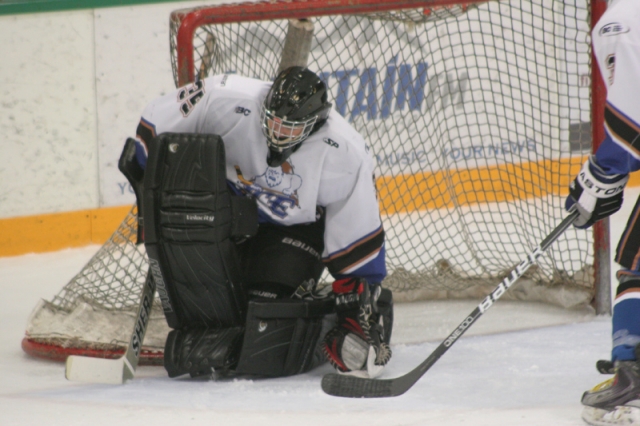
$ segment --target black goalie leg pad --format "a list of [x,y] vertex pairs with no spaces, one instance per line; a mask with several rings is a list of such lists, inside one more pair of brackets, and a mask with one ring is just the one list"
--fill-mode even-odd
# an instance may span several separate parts
[[209,375],[215,371],[227,371],[236,365],[242,340],[243,327],[233,327],[221,329],[206,329],[172,330],[169,334],[165,343],[164,364],[166,370],[171,378],[187,374],[194,377]]
[[241,229],[244,234],[251,234],[257,226],[257,207],[253,199],[254,215],[246,202],[242,203],[244,219],[256,221],[254,228],[234,224],[232,196],[227,188],[224,144],[218,135],[176,134],[160,134],[150,145],[149,157],[144,178],[144,192],[145,242],[151,271],[155,279],[168,324],[173,329],[208,328],[217,329],[244,324],[246,303],[241,282],[241,270],[233,233],[233,229]]
[[236,372],[242,374],[249,374],[274,377],[285,376],[303,373],[318,365],[317,349],[321,335],[323,318],[334,310],[334,303],[332,299],[310,300],[301,300],[289,299],[277,300],[261,299],[250,301],[248,311],[243,345]]

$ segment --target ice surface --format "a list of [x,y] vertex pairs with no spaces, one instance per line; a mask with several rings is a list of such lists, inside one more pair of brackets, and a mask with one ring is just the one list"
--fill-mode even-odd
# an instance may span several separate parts
[[[53,253],[0,258],[0,287],[3,292],[0,305],[0,425],[126,426],[131,425],[175,426],[180,425],[258,425],[262,426],[305,425],[339,426],[368,425],[474,425],[540,425],[567,426],[582,425],[580,399],[582,392],[604,379],[594,368],[595,361],[610,356],[610,318],[593,316],[589,310],[566,310],[538,304],[499,301],[454,345],[418,383],[403,396],[386,399],[344,399],[327,396],[320,389],[321,377],[332,370],[326,365],[303,375],[279,379],[233,379],[216,381],[167,378],[163,367],[140,367],[134,380],[124,385],[89,385],[70,382],[64,379],[64,364],[30,358],[19,348],[28,316],[40,298],[50,299],[86,262],[98,248],[93,246]],[[457,326],[479,301],[400,303],[396,308],[397,319],[392,344],[394,355],[383,377],[394,377],[408,371],[423,360],[452,329]],[[627,203],[611,222],[613,247],[638,192],[629,190],[626,195]]]
[[[297,377],[263,380],[242,379],[218,381],[171,380],[162,367],[140,367],[136,379],[124,385],[88,385],[69,382],[64,377],[64,364],[32,359],[21,351],[20,344],[28,315],[39,299],[52,297],[95,251],[96,246],[53,253],[0,259],[0,287],[5,291],[0,306],[0,424],[5,425],[227,425],[419,425],[581,425],[579,395],[601,379],[594,368],[594,361],[608,356],[610,326],[608,318],[594,318],[587,312],[564,311],[552,307],[517,304],[513,302],[495,305],[409,392],[398,398],[379,400],[359,400],[335,398],[323,394],[319,386],[322,375],[331,371],[328,365]],[[424,359],[449,332],[472,310],[476,302],[398,304],[393,359],[384,374],[386,378],[402,374]],[[525,330],[495,333],[516,326]],[[536,318],[547,327],[539,328]]]

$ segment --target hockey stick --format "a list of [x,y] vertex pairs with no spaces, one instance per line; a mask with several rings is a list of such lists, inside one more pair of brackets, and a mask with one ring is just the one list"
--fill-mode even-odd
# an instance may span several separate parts
[[345,397],[360,398],[392,397],[402,395],[416,383],[436,362],[475,322],[478,318],[496,302],[525,272],[574,221],[580,215],[575,209],[528,255],[526,259],[519,263],[516,267],[460,324],[423,362],[411,371],[402,376],[391,379],[370,379],[332,373],[324,376],[322,380],[322,390],[329,395]]
[[65,375],[68,380],[89,383],[122,384],[127,380],[132,379],[139,361],[140,354],[152,307],[156,286],[151,273],[148,273],[143,289],[134,327],[129,344],[123,356],[116,359],[107,359],[72,355],[67,358]]

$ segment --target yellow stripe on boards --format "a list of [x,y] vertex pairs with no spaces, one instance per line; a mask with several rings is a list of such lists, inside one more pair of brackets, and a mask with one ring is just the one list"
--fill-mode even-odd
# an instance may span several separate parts
[[[390,177],[385,176],[376,178],[382,214],[402,213],[421,210],[489,202],[496,202],[543,196],[549,194],[567,195],[569,184],[587,158],[551,160],[536,163],[506,164],[469,170],[463,169]],[[0,256],[12,256],[30,253],[39,253],[92,244],[103,244],[114,232],[130,210],[131,206],[112,207],[14,218],[0,219]],[[640,172],[630,175],[628,186],[640,186]]]
[[0,256],[12,256],[29,253],[37,253],[54,251],[66,248],[86,246],[92,244],[103,244],[114,232],[130,210],[131,206],[113,207],[67,212],[4,219],[0,219]]
[[[473,169],[456,169],[409,175],[378,177],[376,181],[382,214],[405,213],[418,210],[424,210],[481,203],[500,202],[539,197],[551,194],[564,196],[568,195],[568,187],[586,160],[586,156],[582,157],[515,164],[503,164]],[[628,186],[640,186],[640,172],[631,175]]]

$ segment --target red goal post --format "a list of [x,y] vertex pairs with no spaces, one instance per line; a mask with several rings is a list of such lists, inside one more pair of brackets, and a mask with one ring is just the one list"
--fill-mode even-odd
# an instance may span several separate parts
[[[611,260],[609,218],[593,225],[595,289],[593,304],[598,315],[610,315],[612,311],[611,288]],[[593,52],[591,52],[591,118],[592,150],[594,154],[605,136],[604,125],[604,106],[606,102],[606,89]],[[594,27],[607,8],[607,0],[591,0],[590,21],[590,28]]]
[[[605,91],[590,51],[590,29],[607,7],[604,0],[429,1],[425,0],[294,0],[231,4],[176,10],[170,17],[170,52],[177,87],[216,73],[234,73],[271,80],[286,63],[307,65],[326,80],[334,106],[369,141],[376,164],[377,184],[386,237],[388,277],[383,284],[393,290],[395,301],[441,298],[483,298],[565,215],[563,203],[567,188],[586,156],[603,137],[602,119]],[[31,315],[23,345],[25,351],[36,356],[60,359],[73,353],[115,358],[125,348],[148,264],[143,245],[135,245],[137,224],[134,210],[93,258],[50,302],[42,301]],[[608,231],[605,223],[587,231],[569,229],[504,298],[541,301],[567,307],[593,303],[598,313],[610,313]],[[155,303],[141,363],[161,363],[163,342],[168,330],[159,305]]]
[[348,1],[314,0],[293,1],[281,0],[276,1],[234,4],[178,10],[172,13],[170,18],[172,23],[179,23],[176,35],[177,85],[179,87],[195,80],[195,69],[193,36],[197,28],[207,25],[255,21],[264,21],[282,19],[303,19],[331,15],[347,15],[369,13],[382,13],[394,10],[413,9],[423,8],[426,15],[434,8],[452,7],[462,4],[466,5],[486,2],[486,0],[467,0],[463,3],[444,0],[356,0]]

